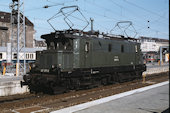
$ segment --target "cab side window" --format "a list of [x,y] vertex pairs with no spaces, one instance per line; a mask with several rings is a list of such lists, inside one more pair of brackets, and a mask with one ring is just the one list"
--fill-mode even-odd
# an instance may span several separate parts
[[112,45],[110,43],[108,46],[108,50],[110,53],[112,49]]
[[86,42],[85,45],[85,52],[87,52],[88,54],[90,47],[90,46],[89,42]]
[[121,51],[123,54],[124,50],[124,45],[121,45]]

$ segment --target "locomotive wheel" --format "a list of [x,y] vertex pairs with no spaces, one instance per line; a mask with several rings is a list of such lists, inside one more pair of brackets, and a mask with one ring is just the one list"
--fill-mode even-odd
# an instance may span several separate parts
[[118,82],[123,83],[124,82],[123,77],[123,73],[118,73]]
[[66,87],[57,86],[52,88],[53,92],[53,94],[58,94],[65,93],[69,91]]
[[79,90],[80,88],[80,84],[81,86],[80,81],[78,78],[76,81],[75,90]]
[[112,84],[113,83],[112,80],[111,75],[109,74],[107,74],[107,84]]
[[107,78],[102,78],[101,81],[102,86],[103,85],[107,85]]

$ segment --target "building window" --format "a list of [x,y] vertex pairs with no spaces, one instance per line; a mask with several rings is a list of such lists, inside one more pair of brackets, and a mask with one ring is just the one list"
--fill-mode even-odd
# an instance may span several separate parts
[[112,45],[110,43],[108,46],[108,50],[110,53],[112,49]]
[[30,54],[30,58],[33,59],[33,54]]
[[28,54],[26,54],[26,59],[28,59]]
[[29,59],[31,59],[31,54],[29,54]]
[[2,53],[0,53],[0,59],[2,59]]
[[30,54],[28,54],[28,59],[30,59]]
[[124,50],[124,45],[121,45],[121,51],[123,54]]
[[34,59],[34,54],[32,54],[32,59]]
[[16,58],[17,60],[17,54],[15,52],[13,56],[15,60]]

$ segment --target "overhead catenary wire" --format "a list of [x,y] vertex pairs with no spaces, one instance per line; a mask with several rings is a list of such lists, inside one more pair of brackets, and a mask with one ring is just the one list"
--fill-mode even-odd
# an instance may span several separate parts
[[[130,12],[129,13],[134,15],[134,16],[140,19],[149,20],[143,17],[145,16],[143,16],[139,13],[134,12],[134,10],[127,9],[129,8],[124,6],[123,6],[117,3],[113,0],[108,0],[112,2],[111,3],[123,9],[125,9],[126,12]],[[168,23],[165,23],[161,21],[158,22],[166,25]],[[132,20],[136,21],[137,20],[131,19]],[[151,21],[153,23],[156,21]],[[122,16],[124,16],[123,14]],[[139,18],[139,17],[140,17],[141,18]]]
[[[120,5],[114,1],[116,1],[110,0],[111,2],[118,6],[118,7],[121,7],[126,9],[126,12],[129,9],[121,5]],[[140,28],[140,31],[141,29],[145,29],[148,28],[148,27],[145,27],[145,26],[135,25],[140,27],[142,27]],[[153,31],[156,32],[156,31],[159,31],[155,29],[153,29],[149,27],[149,29]],[[162,32],[159,32],[165,35],[170,36],[167,34]],[[168,24],[161,21],[158,22],[162,23],[162,24]],[[159,18],[163,18],[159,15]],[[157,21],[151,21],[152,23]],[[143,18],[143,16],[140,16],[141,18]],[[145,19],[145,21],[148,21]],[[136,20],[135,21],[136,21]],[[158,21],[158,20],[157,20]],[[138,30],[139,31],[139,30]]]
[[0,4],[0,5],[5,6],[10,6],[7,4]]
[[[64,4],[68,3],[77,2],[79,0],[74,0],[70,1],[70,0],[66,2],[65,0]],[[44,0],[50,3],[56,4],[56,2],[49,0]]]
[[64,5],[64,3],[60,3],[62,4],[49,5],[47,5],[35,8],[31,8],[24,11],[27,12],[31,11],[40,10],[46,8],[52,7],[55,6]]
[[[95,4],[95,3],[92,4],[88,3],[90,1],[86,1],[87,3],[94,6],[101,8],[104,10],[105,10],[112,13],[112,11],[111,10],[107,10],[107,9]],[[157,31],[161,32],[161,31],[149,28],[151,29],[149,30],[155,31],[153,32]],[[135,24],[137,26],[143,28],[144,26],[139,25]],[[106,17],[108,16],[104,16],[100,14],[96,14],[98,15],[101,16]],[[164,35],[169,36],[168,34],[163,33]],[[114,20],[121,21],[119,20],[114,18]],[[109,16],[109,18],[112,18],[113,20],[113,18]],[[144,27],[147,29],[147,26]],[[97,13],[93,12],[95,14]],[[88,12],[90,11],[85,11]],[[119,6],[120,6],[120,5],[119,4]],[[119,15],[120,15],[120,14],[119,13]],[[123,14],[123,16],[124,16],[124,15]]]
[[[107,13],[102,14],[104,13],[98,11],[98,12],[91,10],[81,10],[87,14],[89,13],[95,15],[93,16],[98,16],[109,19],[110,21],[111,19],[110,23],[111,22],[113,23],[113,27],[114,26],[114,22],[122,21],[119,19],[114,17],[107,14],[108,11],[110,15],[110,13],[114,14],[113,13],[117,16],[120,16],[127,17],[127,15],[123,15],[119,13],[112,11],[113,10],[106,7],[102,7],[104,6],[99,5],[96,3],[91,4],[93,2],[91,1],[90,1],[91,3],[89,3],[89,1],[87,0],[85,0],[83,1],[87,3],[92,5],[93,6],[98,7],[102,9],[104,9],[102,10]],[[137,23],[137,21],[135,20],[133,21],[136,21],[136,23],[132,23],[139,28],[136,29],[141,30],[147,29],[145,30],[147,30],[148,25],[144,25],[144,24],[141,25]],[[168,34],[163,32],[158,29],[153,29],[155,28],[150,27],[148,30],[156,32],[157,31],[159,32],[157,33],[162,33],[162,34],[170,36]],[[130,12],[128,8],[123,6],[118,3],[117,3],[114,1],[116,4],[116,5],[122,9],[127,9],[125,10],[132,14],[135,14]],[[45,7],[41,6],[43,7],[36,7],[38,8],[34,7],[36,8],[27,9],[27,11],[34,11],[43,9]],[[63,3],[64,5],[70,2],[76,3],[79,0],[73,0],[71,1],[64,1]],[[102,24],[96,21],[96,23],[95,24],[100,26],[104,26],[101,28],[103,28],[108,30],[108,27],[106,27],[104,28],[105,25]],[[51,0],[44,0],[42,1],[48,1],[46,2],[53,4],[51,5],[56,4],[55,1]],[[155,22],[156,23],[157,21],[161,22],[161,20],[157,20],[157,19],[154,21],[150,21],[151,23]],[[35,18],[41,20],[46,21],[46,19],[42,18],[41,18],[37,17],[39,18]],[[157,16],[161,19],[162,19],[162,16],[158,14]],[[104,18],[103,23],[105,23],[105,21],[106,21],[110,22]],[[112,1],[114,0],[109,0]],[[131,20],[132,22],[132,19],[130,19]],[[155,15],[154,13],[153,15]],[[146,19],[145,20],[146,22]]]
[[160,15],[155,12],[149,10],[136,4],[126,0],[123,1],[131,5],[141,9],[145,11],[150,13],[151,14],[161,17],[163,19],[169,19]]
[[[121,16],[120,14],[110,9],[104,7],[96,4],[88,1],[87,3],[90,5],[92,5],[94,8],[94,6],[102,9],[106,12],[109,12],[113,14],[113,13]],[[118,19],[114,18],[114,20],[119,21]],[[104,16],[106,16],[105,14]],[[113,18],[113,17],[112,16],[112,18]]]
[[[115,22],[121,21],[123,20],[119,20],[110,16],[103,15],[95,13],[96,12],[91,12],[91,10],[90,13],[97,14],[99,16],[100,16],[111,19],[115,20]],[[101,8],[109,12],[113,13],[112,10],[109,9],[109,10],[106,8],[100,7],[102,6],[96,5],[94,2],[93,4],[89,4],[100,8]],[[89,12],[89,11],[84,10],[85,12]],[[120,14],[117,15],[122,16]],[[121,6],[120,5],[120,7],[121,7]]]

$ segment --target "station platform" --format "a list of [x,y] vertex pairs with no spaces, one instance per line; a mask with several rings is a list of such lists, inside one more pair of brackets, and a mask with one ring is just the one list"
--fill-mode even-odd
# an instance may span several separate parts
[[152,63],[148,63],[146,64],[147,68],[154,68],[161,67],[161,68],[165,67],[169,67],[169,62],[166,62],[162,64],[161,65],[156,62]]
[[8,82],[15,81],[19,81],[23,80],[23,77],[21,76],[8,76],[4,75],[6,76],[0,75],[0,83],[3,82]]
[[14,76],[10,76],[4,75],[6,76],[0,75],[0,96],[7,96],[17,94],[21,94],[25,93],[30,91],[29,90],[27,86],[23,86],[21,89],[20,81],[24,80],[23,79],[23,77],[21,76],[16,76],[18,77]]
[[126,92],[108,97],[107,97],[93,101],[86,103],[66,108],[56,111],[50,112],[53,113],[169,113],[169,81],[168,81],[153,85],[138,89]]

